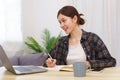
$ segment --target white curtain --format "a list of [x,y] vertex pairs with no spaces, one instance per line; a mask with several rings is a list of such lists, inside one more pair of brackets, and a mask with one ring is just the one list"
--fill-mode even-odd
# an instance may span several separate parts
[[21,24],[21,0],[0,0],[0,43],[5,49],[5,50],[7,53],[8,54],[11,56],[17,51],[18,51],[21,45],[22,39]]
[[106,45],[109,50],[111,55],[116,58],[117,62],[117,65],[120,65],[120,56],[119,52],[120,46],[120,36],[119,38],[120,30],[119,32],[120,26],[119,28],[120,24],[120,1],[118,0],[72,0],[73,4],[71,5],[74,5],[79,11],[80,12],[84,14],[85,16],[84,18],[86,19],[86,23],[83,28],[88,31],[94,32],[95,33],[99,35],[102,39]]

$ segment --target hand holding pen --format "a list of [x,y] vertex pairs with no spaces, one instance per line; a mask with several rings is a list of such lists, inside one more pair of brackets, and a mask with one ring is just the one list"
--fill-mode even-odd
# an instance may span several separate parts
[[49,53],[48,54],[49,57],[46,61],[46,63],[48,67],[54,67],[56,64],[56,59],[53,59]]

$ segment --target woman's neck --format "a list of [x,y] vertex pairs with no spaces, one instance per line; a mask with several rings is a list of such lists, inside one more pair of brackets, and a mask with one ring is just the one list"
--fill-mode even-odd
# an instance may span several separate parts
[[80,39],[82,34],[82,30],[81,30],[80,26],[76,26],[74,30],[71,32],[70,37],[72,39]]
[[70,35],[69,42],[70,45],[77,45],[80,41],[82,35],[82,31],[80,27],[78,25],[72,32]]

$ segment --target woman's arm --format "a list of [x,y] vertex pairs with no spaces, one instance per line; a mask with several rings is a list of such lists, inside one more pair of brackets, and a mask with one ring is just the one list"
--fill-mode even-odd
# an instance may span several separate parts
[[93,38],[94,43],[94,47],[95,55],[94,54],[95,59],[93,60],[89,60],[89,62],[91,66],[91,68],[96,69],[102,69],[108,67],[112,67],[116,65],[116,61],[110,54],[103,41],[95,34]]

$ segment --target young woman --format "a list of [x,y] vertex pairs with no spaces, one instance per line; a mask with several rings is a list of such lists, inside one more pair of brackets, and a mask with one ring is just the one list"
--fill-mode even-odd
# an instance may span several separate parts
[[60,24],[60,26],[65,32],[69,36],[63,36],[58,42],[55,46],[50,52],[50,55],[55,59],[48,58],[46,61],[46,65],[49,67],[54,67],[56,65],[66,65],[73,64],[75,62],[81,61],[85,61],[87,66],[91,66],[92,69],[102,69],[106,67],[112,67],[116,65],[116,61],[110,54],[104,43],[100,38],[99,36],[91,32],[87,32],[82,29],[81,28],[81,24],[82,26],[85,22],[85,20],[80,16],[83,16],[83,14],[79,14],[77,10],[72,6],[65,6],[59,10],[57,16],[57,18]]

